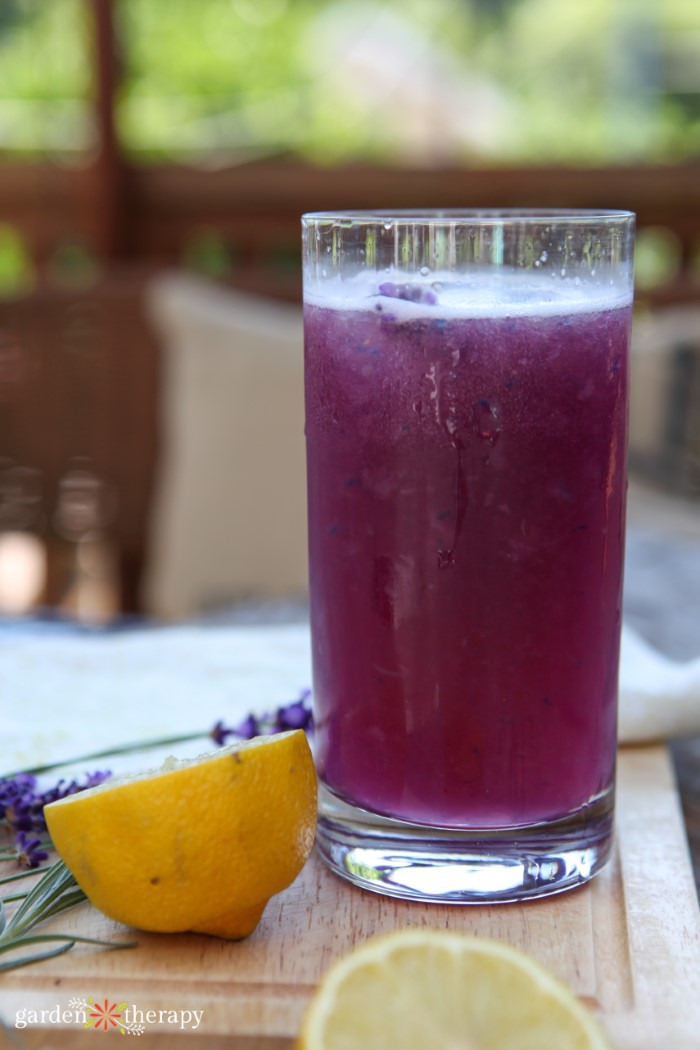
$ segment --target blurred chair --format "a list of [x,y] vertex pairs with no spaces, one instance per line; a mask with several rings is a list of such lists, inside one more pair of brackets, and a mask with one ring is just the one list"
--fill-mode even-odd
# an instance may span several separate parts
[[118,612],[140,612],[138,593],[146,554],[145,539],[158,454],[155,409],[159,395],[159,349],[142,305],[143,272],[122,270],[73,288],[40,283],[28,293],[0,300],[0,599],[0,612],[26,612],[37,607],[59,608],[86,621],[103,621]]
[[660,486],[669,492],[700,498],[700,306],[689,305],[660,308],[635,317],[632,344],[630,417],[630,468],[633,473]]
[[303,595],[307,589],[302,310],[213,286],[184,274],[167,274],[154,280],[148,294],[148,308],[162,345],[161,434],[159,467],[153,498],[148,561],[141,593],[145,611],[165,620],[186,617],[246,599]]

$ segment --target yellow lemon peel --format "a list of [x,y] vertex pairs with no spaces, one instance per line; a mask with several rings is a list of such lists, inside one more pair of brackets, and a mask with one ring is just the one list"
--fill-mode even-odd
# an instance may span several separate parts
[[544,1046],[577,1050],[610,1050],[610,1044],[600,1025],[569,989],[534,959],[510,945],[495,940],[421,928],[406,930],[369,940],[330,968],[306,1011],[297,1050],[385,1050],[388,1046],[407,1050],[541,1050]]
[[56,849],[91,902],[108,917],[139,929],[161,932],[193,931],[236,939],[248,936],[257,927],[268,899],[286,888],[299,874],[312,847],[316,825],[317,789],[313,760],[304,731],[298,730],[238,743],[192,760],[167,760],[162,769],[107,783],[53,803],[45,808],[46,822]]

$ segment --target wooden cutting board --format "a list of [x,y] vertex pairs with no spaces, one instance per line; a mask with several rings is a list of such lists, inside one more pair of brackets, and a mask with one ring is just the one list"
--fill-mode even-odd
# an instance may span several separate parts
[[[103,1032],[83,1031],[78,1023],[54,1022],[57,1006],[65,1012],[71,999],[92,996],[96,1001],[126,1002],[143,1013],[164,1011],[159,1023],[149,1022],[138,1042],[139,1050],[177,1047],[198,1050],[281,1050],[292,1047],[305,1005],[331,961],[374,934],[404,927],[427,926],[492,936],[521,947],[550,967],[600,1016],[617,1050],[698,1050],[700,1046],[700,916],[673,774],[665,748],[624,749],[620,754],[616,852],[613,862],[586,887],[535,903],[465,907],[408,903],[361,891],[335,877],[314,856],[292,888],[270,902],[260,927],[247,942],[232,943],[196,935],[138,935],[138,949],[113,952],[81,946],[60,957],[0,976],[0,1015],[7,1029],[0,1032],[2,1050],[61,1050],[86,1047]],[[55,928],[92,936],[123,938],[129,933],[85,904],[55,921]],[[16,1011],[54,1011],[45,1022],[15,1028]],[[196,1031],[181,1011],[204,1011]]]

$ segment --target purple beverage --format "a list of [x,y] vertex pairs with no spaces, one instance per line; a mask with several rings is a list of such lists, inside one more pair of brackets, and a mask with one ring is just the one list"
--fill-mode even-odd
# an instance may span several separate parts
[[319,771],[324,782],[347,801],[393,817],[441,826],[496,828],[550,820],[576,810],[610,786],[614,764],[625,479],[627,357],[629,308],[514,318],[447,318],[397,315],[393,299],[379,296],[369,310],[306,307],[307,425],[312,604]]
[[[624,282],[584,283],[560,270],[546,282],[533,272],[472,266],[466,273],[357,272],[348,280],[307,282],[305,309],[306,422],[309,512],[310,589],[318,772],[323,786],[319,844],[333,867],[366,886],[404,895],[446,899],[424,879],[426,866],[451,864],[460,850],[465,858],[456,885],[457,900],[525,897],[573,884],[574,876],[557,874],[580,862],[579,882],[599,867],[609,847],[613,796],[626,480],[626,425],[631,296]],[[498,866],[514,870],[512,886],[498,888]],[[413,833],[418,844],[407,861],[399,855]],[[435,860],[444,846],[448,861]]]

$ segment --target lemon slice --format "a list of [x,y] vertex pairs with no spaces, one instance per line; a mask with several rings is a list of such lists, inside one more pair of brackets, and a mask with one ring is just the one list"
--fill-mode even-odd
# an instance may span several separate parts
[[567,987],[529,956],[507,944],[494,940],[416,928],[372,939],[330,967],[306,1013],[297,1050],[471,1050],[610,1050],[610,1044],[597,1022]]
[[193,760],[168,760],[160,770],[106,783],[48,805],[44,811],[50,835],[58,852],[91,902],[110,918],[140,929],[162,932],[195,931],[236,939],[248,936],[259,922],[268,899],[288,886],[300,872],[311,849],[316,827],[317,788],[313,760],[304,731],[296,730],[233,745]]

